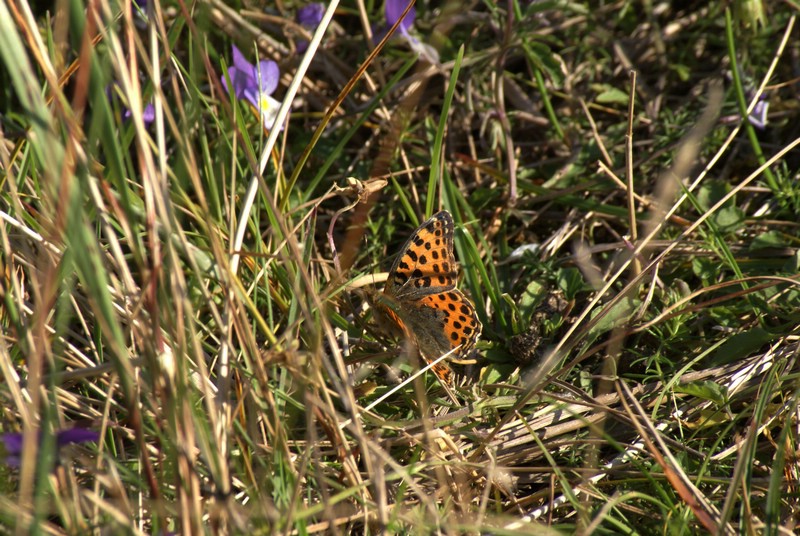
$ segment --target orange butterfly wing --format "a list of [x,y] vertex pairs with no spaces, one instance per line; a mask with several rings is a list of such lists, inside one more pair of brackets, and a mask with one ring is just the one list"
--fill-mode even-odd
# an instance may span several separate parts
[[[385,312],[417,346],[422,356],[429,362],[456,348],[453,358],[465,356],[474,346],[481,332],[481,326],[472,303],[462,292],[455,288],[458,266],[455,260],[453,250],[454,221],[448,211],[440,211],[420,226],[406,242],[390,270],[384,293],[389,306],[384,306]],[[434,369],[441,379],[450,384],[452,374],[448,366],[440,362]]]

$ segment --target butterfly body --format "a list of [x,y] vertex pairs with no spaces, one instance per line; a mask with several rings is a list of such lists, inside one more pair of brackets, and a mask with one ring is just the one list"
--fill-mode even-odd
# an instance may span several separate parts
[[[383,293],[379,300],[379,311],[389,318],[395,329],[413,342],[424,359],[432,361],[449,352],[453,358],[460,358],[468,354],[475,344],[481,332],[481,326],[472,303],[456,286],[458,266],[454,257],[453,246],[454,224],[451,214],[446,211],[440,211],[421,225],[406,242],[392,266]],[[448,366],[440,363],[433,368],[440,378],[449,383],[452,375]]]

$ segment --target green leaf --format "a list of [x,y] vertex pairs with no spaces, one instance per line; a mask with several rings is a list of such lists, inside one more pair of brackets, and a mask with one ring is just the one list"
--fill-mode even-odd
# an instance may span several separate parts
[[565,268],[559,270],[556,277],[557,283],[559,287],[564,293],[567,300],[571,300],[575,298],[576,294],[585,288],[584,282],[581,272],[576,268]]
[[693,71],[689,66],[682,64],[674,64],[670,67],[677,75],[682,82],[689,80],[691,75]]
[[727,206],[718,211],[713,218],[721,233],[731,233],[740,229],[745,220],[744,212],[738,207],[734,206]]
[[718,181],[710,181],[698,190],[696,198],[698,204],[703,211],[707,211],[725,195],[729,192],[729,186],[722,182]]
[[629,297],[624,297],[610,308],[606,308],[591,315],[594,317],[602,312],[604,316],[592,328],[587,335],[590,337],[595,337],[612,329],[628,322],[631,314],[639,305],[640,301]]
[[774,335],[762,328],[758,327],[748,331],[734,335],[719,347],[712,358],[713,365],[720,365],[733,362],[749,355],[758,350],[767,343],[774,339]]
[[514,369],[508,365],[502,365],[490,364],[483,368],[482,368],[480,373],[481,381],[485,384],[489,384],[501,382],[509,376]]
[[727,389],[724,387],[710,380],[705,381],[693,382],[677,385],[674,389],[675,392],[689,395],[705,400],[713,402],[718,406],[723,406],[727,400]]
[[787,260],[782,267],[782,271],[789,273],[794,273],[800,270],[800,249],[787,259]]
[[559,61],[548,45],[528,39],[522,41],[522,47],[531,63],[543,72],[547,74],[556,87],[561,87],[564,79],[564,74]]
[[720,267],[719,263],[715,260],[704,258],[696,258],[692,260],[692,270],[695,275],[705,281],[713,280],[719,273]]
[[787,244],[783,234],[776,231],[767,231],[754,238],[749,247],[749,251],[755,251],[760,249],[775,248],[779,248],[787,246]]
[[600,93],[596,98],[596,102],[603,104],[627,104],[629,101],[629,94],[623,91],[612,87]]
[[533,313],[536,306],[542,301],[544,289],[543,285],[537,281],[531,281],[521,295],[518,300],[517,304],[520,311],[524,318],[529,319]]

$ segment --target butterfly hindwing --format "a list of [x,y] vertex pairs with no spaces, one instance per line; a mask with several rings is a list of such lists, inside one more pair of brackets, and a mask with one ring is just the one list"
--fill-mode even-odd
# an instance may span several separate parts
[[[448,291],[423,297],[415,305],[413,313],[404,316],[411,332],[416,334],[417,344],[422,354],[429,359],[434,359],[454,349],[453,359],[463,357],[472,349],[481,331],[481,325],[472,304],[460,290],[453,289]],[[425,336],[419,336],[420,331]]]

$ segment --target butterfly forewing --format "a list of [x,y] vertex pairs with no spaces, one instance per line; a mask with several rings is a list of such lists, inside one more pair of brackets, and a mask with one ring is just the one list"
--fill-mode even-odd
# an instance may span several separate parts
[[420,226],[406,242],[391,269],[385,292],[402,299],[414,299],[454,288],[456,280],[456,265],[453,253],[454,222],[449,212],[440,211]]

